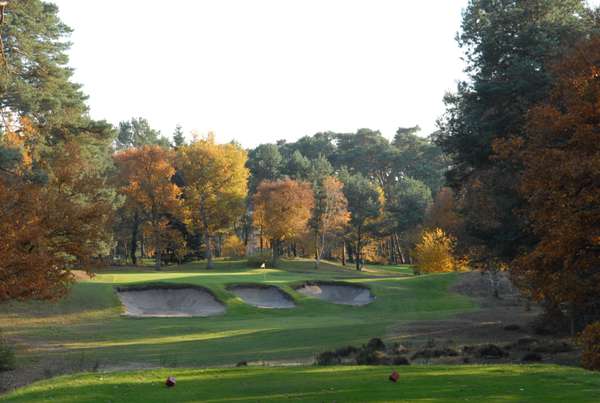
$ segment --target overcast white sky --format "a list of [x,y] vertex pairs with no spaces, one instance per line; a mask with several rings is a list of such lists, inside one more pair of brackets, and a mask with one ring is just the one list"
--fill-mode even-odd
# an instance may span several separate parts
[[381,130],[384,135],[392,137],[398,127],[420,125],[425,136],[435,129],[435,120],[443,111],[442,97],[462,76],[461,52],[454,40],[466,0],[405,1],[401,0],[169,0],[53,0],[60,8],[60,17],[75,30],[72,36],[71,65],[76,70],[75,81],[82,83],[89,99],[92,117],[115,123],[132,117],[145,116],[153,126],[170,136],[176,124],[182,124],[186,133],[214,131],[220,143],[234,139],[248,147],[281,139],[293,141],[302,136],[328,130],[346,132],[365,127]]

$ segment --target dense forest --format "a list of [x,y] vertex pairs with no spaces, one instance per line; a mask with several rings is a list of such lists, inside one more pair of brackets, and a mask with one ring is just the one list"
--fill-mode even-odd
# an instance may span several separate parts
[[100,265],[140,265],[152,258],[156,268],[202,258],[210,269],[214,258],[240,258],[275,265],[280,257],[314,258],[316,271],[322,259],[338,260],[359,270],[367,263],[415,263],[418,271],[482,270],[493,282],[498,273],[506,270],[527,297],[543,304],[549,315],[575,331],[600,317],[600,14],[580,0],[491,1],[469,0],[457,40],[465,53],[467,79],[445,98],[446,112],[438,121],[439,130],[426,136],[417,127],[399,128],[392,139],[372,128],[349,133],[324,132],[307,135],[292,143],[284,140],[247,149],[235,143],[217,144],[214,135],[191,135],[178,126],[171,136],[164,136],[141,117],[117,125],[91,119],[81,87],[73,81],[67,58],[69,28],[58,19],[56,6],[36,0],[11,2],[2,25],[0,165],[0,300],[57,298],[64,295],[72,281],[71,269],[89,270]]

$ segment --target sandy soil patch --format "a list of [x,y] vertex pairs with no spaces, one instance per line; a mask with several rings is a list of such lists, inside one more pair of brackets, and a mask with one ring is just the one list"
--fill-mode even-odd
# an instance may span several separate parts
[[366,305],[374,301],[375,298],[369,288],[360,285],[337,283],[311,282],[303,285],[296,289],[297,292],[307,296],[321,299],[333,303],[338,304],[358,306]]
[[294,308],[295,304],[290,296],[275,286],[255,285],[235,285],[227,288],[230,291],[240,298],[246,303],[260,308],[273,309],[279,309]]
[[218,300],[210,291],[204,288],[195,286],[164,286],[166,285],[154,286],[151,285],[142,287],[121,287],[117,288],[117,294],[125,308],[125,315],[136,317],[204,317],[222,314],[226,311],[225,305]]

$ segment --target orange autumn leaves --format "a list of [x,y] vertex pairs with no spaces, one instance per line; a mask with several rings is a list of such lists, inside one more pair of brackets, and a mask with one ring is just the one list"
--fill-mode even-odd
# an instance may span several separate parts
[[96,257],[109,240],[108,229],[112,212],[112,195],[105,193],[103,173],[88,159],[84,157],[85,152],[79,143],[69,140],[55,145],[51,153],[47,153],[43,161],[38,157],[36,148],[42,140],[37,131],[23,118],[19,132],[8,132],[1,138],[3,150],[9,150],[14,157],[10,166],[4,166],[0,175],[0,249],[0,300],[33,298],[50,299],[64,295],[73,278],[67,269],[76,268],[90,269]]
[[586,309],[600,291],[600,175],[600,40],[596,38],[576,45],[570,55],[554,66],[553,73],[558,78],[549,100],[531,110],[528,117],[527,134],[524,138],[507,140],[495,143],[495,149],[500,158],[511,159],[523,166],[519,189],[528,205],[522,212],[528,218],[533,233],[538,241],[532,249],[523,254],[514,262],[513,273],[518,281],[537,300],[544,301],[556,307],[567,302],[572,310]]
[[213,262],[212,243],[217,232],[227,232],[244,213],[249,172],[245,165],[247,160],[247,153],[236,144],[216,144],[214,136],[210,135],[205,139],[201,139],[179,148],[177,153],[176,164],[183,182],[183,196],[186,215],[186,222],[192,227],[202,232],[208,246],[206,250],[207,266],[212,269]]
[[[189,230],[203,235],[208,266],[211,267],[214,246],[212,240],[216,233],[229,231],[234,223],[244,213],[247,188],[248,171],[245,165],[247,156],[245,151],[235,144],[217,144],[211,135],[204,139],[199,139],[188,145],[183,145],[174,150],[168,150],[156,145],[148,145],[123,151],[115,155],[114,160],[119,172],[117,184],[118,191],[125,198],[125,207],[137,212],[141,220],[149,224],[157,268],[161,267],[161,256],[163,249],[185,249],[185,241],[170,225],[175,221],[185,224]],[[176,185],[174,177],[179,177]]]
[[[290,240],[306,231],[314,203],[314,195],[311,185],[306,182],[302,182],[289,179],[274,181],[265,181],[261,182],[253,199],[254,205],[254,213],[253,217],[255,225],[261,228],[263,234],[277,244],[282,241]],[[273,245],[274,249],[278,245]]]
[[172,163],[173,157],[170,152],[156,145],[149,145],[138,148],[133,148],[117,153],[114,157],[115,164],[119,171],[119,181],[118,190],[125,198],[126,205],[137,211],[144,212],[150,225],[153,244],[156,255],[156,267],[161,268],[161,253],[165,239],[167,214],[177,214],[181,205],[180,197],[181,191],[171,180],[175,173],[175,169]]
[[347,201],[342,191],[343,185],[338,179],[329,176],[323,178],[313,185],[305,182],[286,179],[275,181],[264,181],[258,186],[257,191],[253,199],[254,209],[253,219],[255,224],[260,230],[261,234],[271,240],[274,262],[278,256],[278,248],[282,242],[298,239],[310,231],[314,240],[314,245],[317,267],[324,251],[329,237],[336,232],[342,232],[350,220],[350,215],[347,209]]

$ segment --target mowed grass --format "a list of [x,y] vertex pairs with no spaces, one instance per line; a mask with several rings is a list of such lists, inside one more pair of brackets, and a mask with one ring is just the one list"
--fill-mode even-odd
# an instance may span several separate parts
[[[154,370],[123,373],[90,373],[57,378],[37,383],[0,398],[0,402],[129,402],[249,402],[272,401],[337,402],[572,402],[597,402],[600,395],[600,374],[574,368],[544,365],[522,366],[412,366],[399,368],[400,376],[398,383],[388,381],[391,367],[302,367],[203,369]],[[176,388],[166,388],[163,381],[170,375],[175,376],[177,381]]]
[[[345,345],[360,345],[373,337],[386,337],[392,327],[402,321],[443,318],[477,308],[468,298],[449,292],[448,287],[457,279],[455,274],[434,275],[414,277],[401,268],[372,267],[365,273],[332,264],[325,264],[316,272],[311,261],[294,260],[282,262],[282,269],[251,269],[242,261],[219,261],[215,270],[206,270],[202,262],[167,268],[159,272],[146,268],[121,268],[101,272],[91,280],[77,283],[67,298],[57,303],[0,304],[0,322],[5,335],[18,342],[19,364],[27,365],[41,358],[55,358],[65,361],[77,362],[80,367],[99,364],[102,368],[129,365],[186,366],[191,367],[229,365],[242,361],[308,361],[318,352]],[[227,314],[206,318],[128,318],[121,315],[122,309],[114,290],[115,285],[152,282],[185,283],[203,285],[214,291],[227,306]],[[305,297],[295,292],[293,286],[307,280],[320,280],[359,282],[370,286],[377,299],[372,304],[361,307],[343,306]],[[227,285],[250,282],[277,285],[292,295],[298,305],[295,309],[277,310],[259,309],[246,304],[226,290]]]

